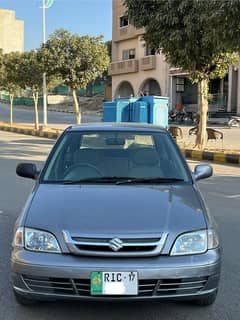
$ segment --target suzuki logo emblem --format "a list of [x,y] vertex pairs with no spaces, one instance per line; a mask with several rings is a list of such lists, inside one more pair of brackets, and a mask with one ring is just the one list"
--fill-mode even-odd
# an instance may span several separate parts
[[114,238],[109,241],[109,246],[112,250],[116,252],[122,248],[123,246],[123,242],[118,238]]

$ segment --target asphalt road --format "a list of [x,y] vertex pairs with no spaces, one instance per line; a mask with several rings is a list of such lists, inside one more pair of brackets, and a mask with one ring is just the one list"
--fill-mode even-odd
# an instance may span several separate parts
[[[15,302],[10,285],[10,263],[9,263],[13,224],[22,207],[33,184],[31,180],[19,178],[15,174],[16,164],[21,161],[34,161],[41,165],[53,143],[51,140],[36,138],[0,131],[0,181],[1,185],[0,192],[0,320],[51,320],[55,318],[59,320],[68,319],[99,320],[99,319],[110,320],[140,319],[147,320],[163,320],[167,319],[176,320],[240,320],[239,300],[240,294],[240,257],[239,250],[240,216],[239,208],[240,204],[240,167],[220,165],[214,165],[215,176],[200,183],[201,189],[207,203],[218,223],[222,240],[224,252],[222,276],[220,289],[218,297],[214,305],[210,307],[202,307],[190,305],[186,303],[163,302],[159,303],[98,303],[64,302],[42,303],[29,307],[22,307]],[[197,162],[190,161],[190,165],[194,166]]]
[[[74,114],[58,112],[49,111],[48,114],[48,123],[49,125],[54,124],[73,124],[75,123],[75,119]],[[34,123],[34,114],[33,110],[22,109],[14,107],[13,114],[13,122],[18,123]],[[7,122],[9,122],[9,105],[0,103],[0,121]],[[100,120],[100,117],[96,115],[83,115],[82,121],[85,122],[96,122]],[[43,119],[43,115],[42,111],[39,111],[39,122],[42,123]]]
[[[214,124],[210,126],[214,128],[221,131],[223,133],[224,139],[222,140],[211,140],[207,143],[207,147],[211,149],[215,148],[220,150],[223,148],[225,149],[240,150],[239,137],[240,128],[233,128],[229,129],[227,126],[219,125]],[[75,124],[75,119],[74,114],[65,113],[59,112],[48,111],[48,126],[52,128],[64,129],[71,124]],[[23,109],[14,107],[13,115],[13,119],[14,123],[34,124],[34,112],[31,110]],[[195,136],[189,136],[188,132],[190,124],[184,126],[180,126],[183,132],[184,141],[179,139],[179,143],[183,143],[187,146],[193,146],[195,141]],[[0,103],[0,122],[9,122],[9,106],[5,104]],[[101,116],[92,113],[90,114],[84,114],[82,117],[82,123],[91,122],[97,122],[101,121]],[[42,111],[39,111],[39,119],[40,125],[42,122]],[[178,125],[176,124],[170,124],[168,125]]]

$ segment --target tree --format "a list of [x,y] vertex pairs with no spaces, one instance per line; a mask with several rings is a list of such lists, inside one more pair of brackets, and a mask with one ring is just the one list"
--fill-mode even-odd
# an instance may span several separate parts
[[189,72],[190,79],[194,82],[198,84],[198,106],[200,113],[200,122],[198,126],[198,132],[196,141],[196,145],[200,148],[204,148],[206,141],[206,128],[208,105],[208,86],[210,79],[217,77],[223,77],[227,70],[229,65],[236,62],[236,56],[234,52],[239,50],[239,36],[234,31],[233,27],[239,28],[240,0],[234,0],[224,1],[214,0],[125,0],[125,4],[127,9],[130,21],[138,28],[144,27],[146,32],[144,36],[145,41],[152,47],[163,53],[170,65],[180,68]]
[[[96,78],[96,79],[89,82],[86,88],[86,94],[91,96],[93,93],[93,88],[96,84],[97,85],[104,83],[105,85],[111,83],[112,79],[111,76],[108,75],[108,69],[106,69],[102,74],[102,75]],[[105,44],[107,48],[107,52],[110,60],[111,61],[112,42],[113,41],[106,41]]]
[[11,127],[13,123],[13,106],[14,96],[19,93],[20,89],[19,85],[18,72],[20,61],[21,54],[18,52],[10,52],[12,53],[5,54],[3,55],[2,72],[2,76],[0,81],[1,83],[1,87],[7,91],[8,91],[10,100],[10,115],[9,120]]
[[3,55],[3,51],[0,47],[0,89],[1,89],[3,85],[3,81],[1,80],[3,80],[4,70],[3,60],[4,61]]
[[[106,43],[108,54],[111,62],[112,60],[112,41],[107,41]],[[112,77],[108,74],[108,70],[107,69],[104,73],[104,76],[106,79],[107,84],[111,84],[112,82]]]
[[38,54],[36,51],[32,50],[31,51],[25,52],[21,54],[21,59],[19,67],[19,84],[23,90],[24,89],[30,88],[31,90],[34,101],[35,126],[35,130],[39,130],[39,126],[38,105],[39,91],[42,90],[42,84],[43,66],[39,58],[38,59]]
[[110,40],[106,42],[105,43],[107,47],[107,51],[111,61],[112,49],[112,41]]
[[79,107],[76,90],[80,88],[86,88],[87,84],[101,75],[107,68],[109,63],[109,59],[106,47],[102,40],[102,36],[96,37],[72,35],[66,30],[61,29],[54,32],[46,43],[42,48],[42,52],[43,60],[47,76],[52,75],[59,75],[62,79],[64,84],[69,87],[72,93],[74,102],[76,121],[76,123],[81,123],[81,111]]

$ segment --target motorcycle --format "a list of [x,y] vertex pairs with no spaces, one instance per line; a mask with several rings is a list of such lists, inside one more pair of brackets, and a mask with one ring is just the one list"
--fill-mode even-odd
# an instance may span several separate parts
[[194,112],[178,111],[170,111],[169,114],[168,118],[169,122],[182,123],[195,123],[196,121],[196,116],[192,113]]
[[230,120],[228,122],[228,126],[231,127],[240,127],[240,116],[232,116]]

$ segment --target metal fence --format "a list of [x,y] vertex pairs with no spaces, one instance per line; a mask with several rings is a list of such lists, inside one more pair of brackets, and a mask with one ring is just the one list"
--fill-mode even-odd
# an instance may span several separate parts
[[[14,97],[13,104],[14,105],[34,106],[34,102],[33,98],[23,97]],[[0,93],[0,101],[7,104],[10,104],[10,99],[8,94],[4,93]],[[42,106],[43,105],[43,101],[42,97],[39,97],[38,102],[38,106]]]

